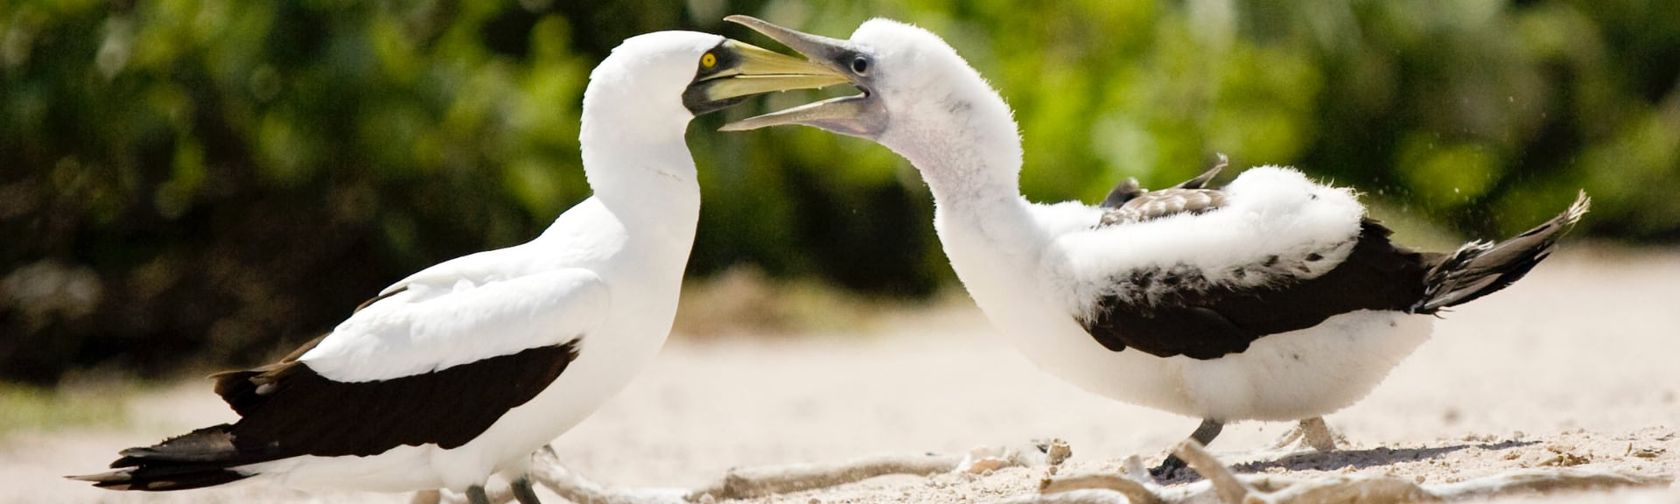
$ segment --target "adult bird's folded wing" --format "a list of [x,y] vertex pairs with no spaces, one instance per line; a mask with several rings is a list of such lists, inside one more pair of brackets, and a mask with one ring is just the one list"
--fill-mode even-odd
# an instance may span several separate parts
[[608,288],[593,271],[571,268],[479,283],[464,277],[452,284],[447,281],[411,282],[385,299],[367,306],[336,327],[313,348],[296,358],[324,376],[338,381],[355,382],[397,378],[429,372],[540,347],[559,345],[583,335],[600,323],[610,303]]
[[146,490],[168,490],[220,484],[247,476],[238,467],[299,456],[370,456],[401,446],[436,445],[446,449],[461,446],[479,436],[509,410],[528,402],[561,375],[583,350],[583,342],[607,310],[608,290],[594,273],[580,269],[564,269],[478,285],[458,285],[449,293],[426,293],[427,286],[413,284],[387,292],[324,337],[318,338],[273,365],[215,375],[217,393],[242,417],[234,423],[208,427],[149,446],[125,449],[108,473],[76,477],[105,487]]
[[310,348],[271,366],[217,375],[217,392],[243,417],[228,429],[239,452],[260,451],[264,459],[296,455],[370,455],[401,445],[437,444],[446,448],[462,445],[483,431],[508,410],[523,404],[550,385],[583,350],[589,332],[598,324],[610,301],[607,289],[593,272],[580,269],[565,269],[469,287],[463,285],[445,295],[404,297],[423,288],[415,285],[358,312]]

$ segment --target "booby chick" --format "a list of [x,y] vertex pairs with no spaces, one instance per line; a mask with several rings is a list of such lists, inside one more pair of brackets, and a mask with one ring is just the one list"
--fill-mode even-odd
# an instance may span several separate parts
[[[1250,168],[1222,189],[1204,187],[1213,172],[1166,191],[1143,192],[1134,182],[1117,188],[1104,205],[1032,203],[1018,193],[1023,147],[1009,107],[976,71],[936,34],[884,18],[867,21],[847,41],[806,34],[745,16],[727,18],[765,34],[845,77],[862,92],[731,123],[726,131],[796,123],[874,141],[907,158],[925,178],[936,205],[935,228],[956,273],[982,310],[1028,358],[1050,373],[1104,396],[1204,420],[1192,437],[1205,444],[1213,440],[1225,423],[1240,420],[1300,421],[1316,448],[1332,448],[1321,417],[1359,401],[1430,335],[1434,314],[1510,286],[1550,253],[1557,238],[1588,210],[1585,193],[1562,215],[1501,243],[1473,241],[1448,254],[1418,253],[1389,242],[1390,231],[1368,217],[1353,191],[1319,183],[1288,167]],[[1183,463],[1171,457],[1154,471],[1160,476],[1175,472]]]
[[536,503],[528,474],[529,455],[585,418],[655,356],[671,328],[682,277],[696,231],[701,195],[683,133],[693,117],[744,101],[751,94],[845,82],[805,61],[714,35],[690,32],[657,32],[627,39],[592,72],[583,100],[580,141],[585,172],[595,194],[562,214],[542,235],[525,244],[465,256],[427,268],[389,286],[328,333],[271,365],[215,375],[215,390],[240,417],[236,422],[206,427],[152,446],[124,449],[107,473],[72,477],[114,490],[184,490],[261,477],[291,487],[402,491],[446,488],[465,493],[472,503],[487,502],[483,486],[492,473],[507,476],[520,503]]

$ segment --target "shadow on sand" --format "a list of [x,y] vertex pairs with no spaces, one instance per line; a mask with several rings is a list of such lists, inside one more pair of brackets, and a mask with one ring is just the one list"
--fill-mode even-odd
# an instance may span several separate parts
[[[1308,451],[1288,454],[1274,459],[1239,463],[1231,466],[1232,471],[1239,474],[1262,473],[1274,468],[1280,468],[1287,471],[1325,471],[1349,468],[1356,470],[1434,458],[1446,454],[1470,448],[1493,451],[1505,450],[1536,444],[1540,441],[1507,440],[1493,443],[1468,443],[1434,447],[1410,448],[1378,448],[1358,450],[1341,450],[1330,452]],[[1176,484],[1198,481],[1203,478],[1191,470],[1185,470],[1169,479],[1156,481],[1161,484]]]
[[1470,448],[1497,451],[1532,445],[1539,441],[1506,440],[1494,443],[1462,444],[1434,447],[1392,449],[1380,447],[1372,449],[1325,452],[1307,452],[1291,454],[1277,459],[1236,464],[1231,468],[1238,473],[1254,473],[1276,468],[1292,471],[1303,470],[1336,470],[1345,468],[1362,469],[1433,458],[1449,453]]

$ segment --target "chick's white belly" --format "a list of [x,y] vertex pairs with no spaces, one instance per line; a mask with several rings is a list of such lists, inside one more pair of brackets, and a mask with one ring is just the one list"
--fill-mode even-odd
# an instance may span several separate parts
[[1402,360],[1430,337],[1434,318],[1392,311],[1362,311],[1338,315],[1310,328],[1262,337],[1243,352],[1209,360],[1174,357],[1186,399],[1184,414],[1222,420],[1296,420],[1329,414],[1349,406],[1368,395]]
[[1332,413],[1363,398],[1401,361],[1429,337],[1433,318],[1396,312],[1367,310],[1338,315],[1310,328],[1262,337],[1243,352],[1203,361],[1183,356],[1162,358],[1131,348],[1118,352],[1109,351],[1076,324],[1038,325],[1036,329],[1005,323],[1005,333],[1039,368],[1099,395],[1186,416],[1223,420],[1298,420]]

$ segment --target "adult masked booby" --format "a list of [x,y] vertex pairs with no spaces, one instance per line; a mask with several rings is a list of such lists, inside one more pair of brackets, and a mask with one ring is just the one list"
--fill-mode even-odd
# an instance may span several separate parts
[[564,212],[542,235],[525,244],[465,256],[427,268],[387,287],[330,332],[269,366],[214,375],[215,390],[241,418],[233,423],[206,427],[152,446],[124,449],[108,473],[74,477],[108,489],[161,491],[200,488],[252,478],[268,478],[293,487],[396,491],[445,488],[466,492],[472,502],[485,502],[484,483],[494,472],[508,476],[521,503],[535,503],[527,473],[529,454],[575,425],[616,392],[658,352],[672,324],[680,283],[695,234],[700,201],[695,168],[683,136],[692,117],[739,103],[755,93],[817,87],[844,82],[805,61],[718,36],[691,32],[658,32],[627,39],[593,71],[584,94],[580,140],[584,167],[595,195]]
[[[1584,192],[1564,214],[1502,243],[1471,242],[1450,253],[1418,253],[1389,242],[1390,231],[1367,216],[1351,190],[1321,184],[1288,167],[1248,169],[1223,189],[1205,187],[1218,169],[1173,188],[1148,193],[1134,183],[1122,184],[1100,205],[1031,203],[1018,193],[1023,147],[1009,107],[967,62],[934,33],[883,18],[867,21],[847,41],[806,34],[745,16],[728,17],[782,43],[848,80],[862,92],[731,123],[726,131],[796,123],[874,141],[907,158],[924,177],[936,202],[935,227],[953,267],[975,301],[1021,352],[1046,371],[1104,396],[1204,420],[1191,438],[1210,443],[1226,422],[1249,419],[1299,422],[1314,448],[1332,448],[1321,417],[1357,402],[1430,335],[1434,314],[1510,286],[1550,253],[1555,242],[1589,207]],[[1171,473],[1183,463],[1170,457],[1155,473]]]

